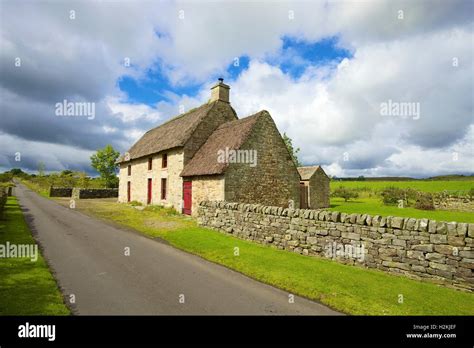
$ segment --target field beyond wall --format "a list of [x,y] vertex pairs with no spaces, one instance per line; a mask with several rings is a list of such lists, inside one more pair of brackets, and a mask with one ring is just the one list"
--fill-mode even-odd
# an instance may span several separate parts
[[331,192],[340,187],[344,187],[354,190],[358,193],[359,197],[346,201],[342,198],[336,197],[331,197],[330,204],[330,210],[348,213],[355,213],[386,216],[396,216],[418,218],[425,218],[440,221],[452,221],[474,223],[474,211],[444,210],[423,210],[412,207],[399,208],[395,205],[384,205],[380,194],[386,187],[395,187],[403,189],[412,189],[433,194],[444,193],[449,195],[462,196],[468,195],[470,191],[474,189],[474,177],[464,177],[463,179],[451,180],[413,180],[399,181],[371,180],[368,179],[359,181],[355,180],[351,181],[347,180],[332,180],[330,184]]

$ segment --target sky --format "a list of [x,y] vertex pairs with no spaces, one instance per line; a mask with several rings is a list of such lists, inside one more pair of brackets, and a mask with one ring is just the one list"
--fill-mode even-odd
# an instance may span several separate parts
[[[41,161],[48,171],[79,170],[94,174],[90,166],[90,155],[108,143],[123,154],[146,131],[179,114],[208,101],[211,87],[220,76],[231,87],[230,102],[241,119],[263,109],[269,110],[281,134],[286,133],[300,149],[299,158],[304,165],[320,164],[330,176],[399,176],[426,177],[438,175],[474,173],[474,69],[473,0],[390,1],[180,1],[24,1],[0,0],[0,171],[19,167],[32,173]],[[94,116],[58,113],[58,103],[65,102],[94,105]]]

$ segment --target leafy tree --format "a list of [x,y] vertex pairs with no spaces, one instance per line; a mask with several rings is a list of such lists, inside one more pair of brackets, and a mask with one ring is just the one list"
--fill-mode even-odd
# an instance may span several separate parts
[[84,172],[78,172],[78,186],[82,188],[89,188],[89,179],[86,173]]
[[60,175],[63,176],[69,176],[73,174],[73,171],[69,170],[65,170],[61,171]]
[[301,166],[301,164],[299,161],[297,156],[300,150],[300,148],[294,148],[292,143],[292,139],[285,133],[283,135],[283,140],[288,149],[289,153],[290,153],[293,160],[296,166]]
[[26,175],[28,174],[24,172],[19,168],[14,168],[9,171],[13,176],[17,176],[21,177]]
[[118,181],[116,174],[117,166],[116,162],[120,154],[117,150],[116,152],[111,145],[107,145],[102,149],[97,150],[95,154],[91,156],[91,164],[94,169],[98,172],[105,183],[106,187],[117,187]]
[[38,175],[42,177],[43,175],[44,177],[45,171],[45,166],[44,162],[39,162],[38,165]]
[[339,197],[344,199],[346,203],[349,199],[354,198],[358,198],[359,196],[358,192],[355,191],[355,190],[347,188],[347,187],[340,186],[340,187],[334,190],[332,194],[335,197]]

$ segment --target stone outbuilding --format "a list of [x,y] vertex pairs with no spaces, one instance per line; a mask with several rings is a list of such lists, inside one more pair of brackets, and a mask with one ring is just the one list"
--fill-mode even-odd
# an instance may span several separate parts
[[320,166],[306,166],[297,168],[301,178],[300,185],[301,192],[300,197],[300,207],[314,209],[326,208],[330,206],[330,179]]
[[300,174],[270,114],[264,110],[240,120],[229,102],[229,87],[220,80],[211,90],[211,99],[206,104],[182,114],[147,132],[119,159],[119,202],[139,201],[144,204],[157,204],[172,207],[185,214],[196,214],[198,204],[204,200],[223,200],[235,202],[261,204],[287,207],[290,200],[295,201],[295,208],[300,206]]

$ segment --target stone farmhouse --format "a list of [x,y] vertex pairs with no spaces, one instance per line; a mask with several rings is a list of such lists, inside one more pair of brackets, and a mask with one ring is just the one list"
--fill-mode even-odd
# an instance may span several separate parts
[[[264,110],[240,120],[229,102],[229,86],[223,83],[223,78],[218,83],[211,88],[211,97],[208,103],[180,115],[145,133],[119,160],[119,202],[139,201],[144,204],[154,204],[172,207],[185,214],[196,214],[199,203],[205,200],[219,200],[287,207],[291,199],[294,203],[296,208],[300,207],[302,194],[310,198],[303,204],[316,208],[328,206],[329,181],[321,168],[314,170],[310,176],[304,168],[297,168],[270,114]],[[299,175],[304,172],[304,178]]]

